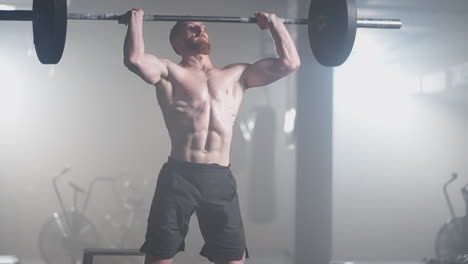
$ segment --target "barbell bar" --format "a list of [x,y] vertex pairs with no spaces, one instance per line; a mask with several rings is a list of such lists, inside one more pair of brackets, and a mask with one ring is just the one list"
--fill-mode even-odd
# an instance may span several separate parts
[[[356,28],[400,29],[402,25],[401,20],[395,19],[357,18],[357,9],[354,0],[311,0],[308,18],[280,18],[284,24],[308,24],[308,30],[310,46],[315,57],[319,63],[325,66],[339,66],[346,60],[351,52],[355,40]],[[19,21],[32,21],[35,47],[37,55],[42,64],[57,64],[62,56],[65,44],[67,25],[67,20],[118,20],[122,15],[116,14],[98,13],[67,13],[66,0],[33,0],[33,10],[18,10],[0,11],[0,20]],[[181,16],[146,14],[142,20],[147,21],[190,21],[232,23],[256,23],[256,19],[252,17],[228,17],[206,16]]]
[[[143,17],[143,21],[187,21],[209,22],[230,23],[256,23],[256,17],[229,17],[207,16],[180,16],[162,15],[148,14]],[[366,18],[357,20],[357,28],[387,28],[400,29],[402,24],[400,19],[372,19]],[[81,14],[83,13],[68,13],[68,20],[118,20],[121,15],[117,14],[95,13]],[[285,24],[309,24],[309,20],[305,18],[279,18]]]

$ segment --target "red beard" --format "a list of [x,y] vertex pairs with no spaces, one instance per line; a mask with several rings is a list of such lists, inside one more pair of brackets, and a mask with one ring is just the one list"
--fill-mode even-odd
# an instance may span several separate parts
[[211,50],[211,46],[210,42],[207,39],[200,37],[196,39],[191,39],[186,41],[186,47],[190,50],[201,54],[206,55],[210,54]]

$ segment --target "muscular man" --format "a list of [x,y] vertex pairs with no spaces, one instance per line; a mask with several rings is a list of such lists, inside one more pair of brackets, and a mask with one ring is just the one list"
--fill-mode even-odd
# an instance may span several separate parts
[[241,264],[248,255],[238,200],[235,180],[230,170],[230,150],[234,122],[245,91],[249,88],[267,85],[296,71],[300,65],[300,59],[295,46],[286,28],[276,15],[262,12],[256,14],[258,26],[263,30],[268,29],[275,43],[278,58],[266,58],[252,64],[238,63],[219,68],[215,67],[210,60],[210,44],[205,25],[200,22],[177,22],[170,32],[170,42],[175,52],[182,57],[178,64],[166,59],[160,58],[145,52],[142,23],[144,14],[142,10],[133,9],[120,18],[119,23],[128,25],[124,46],[124,64],[131,71],[156,88],[157,99],[160,106],[171,141],[171,149],[169,159],[163,166],[160,172],[148,220],[146,239],[140,251],[145,252],[145,264],[170,264],[177,252],[184,250],[184,240],[188,230],[189,220],[194,211],[198,218],[201,232],[205,242],[200,254],[216,264]]

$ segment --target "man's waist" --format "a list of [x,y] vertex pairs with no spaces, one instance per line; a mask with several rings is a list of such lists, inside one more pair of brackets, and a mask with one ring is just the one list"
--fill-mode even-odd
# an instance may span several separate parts
[[225,166],[225,167],[229,166],[229,149],[216,149],[210,150],[192,149],[184,147],[182,148],[176,146],[172,146],[170,157],[175,160],[180,161],[191,163],[200,164],[217,164],[221,166]]
[[169,155],[167,164],[172,165],[179,167],[196,168],[206,168],[206,167],[222,169],[229,169],[231,164],[225,165],[215,162],[198,162],[190,160],[179,159],[171,156],[170,157]]

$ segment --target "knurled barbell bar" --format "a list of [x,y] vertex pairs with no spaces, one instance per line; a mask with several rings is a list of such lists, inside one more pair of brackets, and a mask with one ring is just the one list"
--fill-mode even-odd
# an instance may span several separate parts
[[[319,63],[325,66],[339,66],[347,59],[353,47],[357,28],[399,29],[403,25],[400,19],[383,19],[357,18],[357,11],[355,0],[311,0],[308,18],[280,18],[286,24],[307,24],[310,46],[315,57]],[[33,0],[33,10],[0,11],[0,20],[27,21],[33,21],[33,33],[36,52],[41,64],[57,64],[60,60],[64,50],[67,28],[67,19],[74,20],[118,20],[121,15],[115,14],[90,14],[68,13],[66,0]],[[256,19],[252,17],[227,17],[205,16],[175,16],[148,14],[144,16],[144,21],[189,21],[235,23],[255,23]]]

